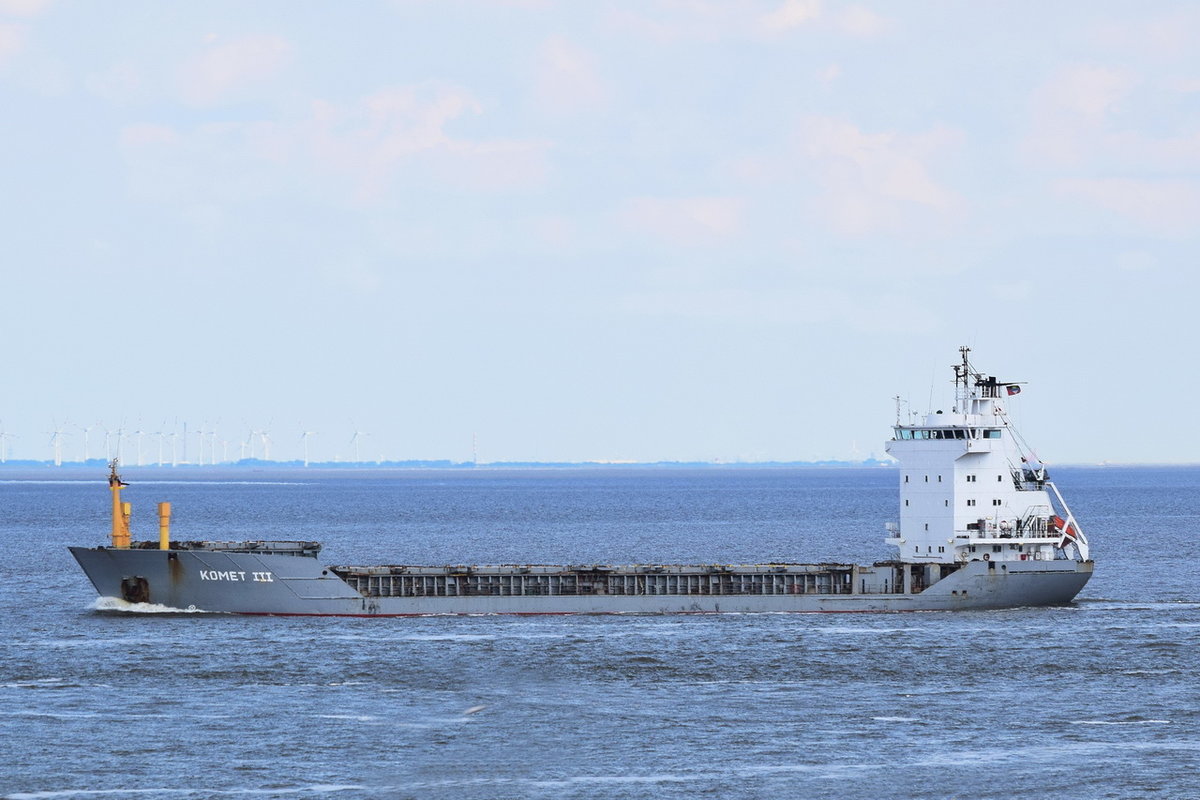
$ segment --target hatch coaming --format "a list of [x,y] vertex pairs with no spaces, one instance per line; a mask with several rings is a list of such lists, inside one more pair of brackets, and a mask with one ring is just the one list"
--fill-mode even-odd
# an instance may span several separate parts
[[607,595],[617,596],[798,595],[847,595],[865,593],[899,593],[903,586],[887,566],[771,564],[763,565],[651,565],[567,567],[544,565],[517,565],[428,567],[420,566],[330,567],[331,571],[366,597],[460,597],[483,596],[503,597]]

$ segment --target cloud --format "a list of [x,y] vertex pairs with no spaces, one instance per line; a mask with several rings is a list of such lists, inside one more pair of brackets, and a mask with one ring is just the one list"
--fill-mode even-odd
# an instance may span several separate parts
[[446,128],[463,116],[483,114],[482,104],[469,92],[456,86],[433,83],[389,89],[373,94],[350,106],[317,103],[305,136],[319,164],[354,178],[361,200],[379,196],[402,169],[420,168],[424,174],[414,177],[450,181],[460,187],[491,190],[521,187],[542,182],[546,171],[544,155],[549,146],[542,141],[472,140],[455,137]]
[[864,6],[857,5],[831,11],[819,0],[667,0],[648,0],[635,6],[637,11],[624,9],[609,12],[607,20],[614,27],[639,36],[663,42],[777,38],[802,30],[816,31],[862,37],[875,37],[886,31],[890,22]]
[[28,26],[17,23],[0,22],[0,64],[4,63],[22,50],[26,39]]
[[243,90],[267,82],[281,72],[290,60],[293,48],[289,42],[279,36],[263,35],[244,37],[219,45],[214,38],[207,46],[205,51],[183,66],[180,79],[181,91],[186,102],[198,106],[209,106],[238,95]]
[[1052,163],[1077,164],[1089,156],[1094,138],[1106,128],[1108,118],[1117,110],[1119,103],[1127,97],[1136,80],[1125,71],[1091,65],[1075,65],[1062,70],[1034,92],[1032,99],[1032,127],[1024,142],[1024,149],[1035,157]]
[[655,317],[679,317],[731,322],[745,322],[784,325],[818,325],[824,328],[875,332],[914,333],[928,332],[936,327],[936,319],[926,311],[927,303],[900,304],[913,311],[898,318],[894,311],[898,303],[896,295],[865,296],[862,292],[823,287],[791,286],[759,291],[736,288],[654,291],[633,293],[623,298],[622,307],[627,313]]
[[130,102],[143,93],[146,87],[141,73],[137,67],[131,63],[121,63],[102,71],[91,73],[85,79],[84,83],[87,90],[96,96],[114,103]]
[[784,0],[784,2],[772,11],[761,16],[759,22],[761,30],[769,34],[781,34],[816,20],[821,15],[821,5],[819,0]]
[[304,187],[360,204],[378,201],[401,184],[410,189],[506,191],[540,183],[545,177],[546,142],[472,139],[454,136],[448,128],[463,116],[483,113],[481,104],[469,91],[451,85],[423,84],[386,89],[347,103],[312,101],[305,116],[283,121],[211,122],[186,130],[150,123],[126,126],[120,134],[136,192],[158,198],[236,200],[299,191]]
[[1164,234],[1181,236],[1194,235],[1195,230],[1200,227],[1200,184],[1195,181],[1168,179],[1103,178],[1099,179],[1062,179],[1054,183],[1055,190],[1064,197],[1080,199],[1100,207],[1141,226]]
[[[1164,177],[1193,173],[1200,168],[1200,125],[1193,116],[1180,116],[1176,110],[1181,102],[1179,95],[1192,92],[1193,83],[1172,75],[1149,77],[1098,65],[1073,65],[1060,70],[1032,94],[1029,130],[1022,144],[1025,154],[1054,173],[1046,177],[1056,195],[1100,208],[1151,233],[1173,236],[1183,235],[1200,222],[1200,185],[1195,180]],[[1154,125],[1170,134],[1152,132]]]
[[821,11],[820,0],[779,0],[766,4],[758,0],[649,0],[632,6],[636,11],[623,8],[609,11],[606,17],[608,24],[617,29],[645,38],[662,42],[691,41],[716,41],[738,38],[776,37],[811,23],[819,18]]
[[701,245],[732,236],[740,231],[743,202],[738,198],[699,196],[678,198],[646,197],[633,198],[624,203],[619,215],[624,225],[628,228],[650,234],[675,244],[690,245]]
[[947,153],[958,149],[963,141],[960,133],[941,127],[912,137],[895,133],[866,133],[849,121],[828,117],[810,117],[802,122],[798,138],[799,155],[807,171],[814,176],[823,193],[813,203],[839,232],[850,235],[910,231],[933,222],[939,229],[962,213],[963,199],[933,178],[927,163],[945,160]]
[[835,22],[841,30],[851,35],[863,38],[872,38],[880,35],[888,29],[888,23],[886,19],[872,11],[862,6],[852,6],[838,15]]
[[1123,51],[1139,56],[1156,59],[1180,57],[1191,59],[1200,44],[1200,14],[1193,9],[1181,12],[1154,16],[1142,13],[1130,18],[1106,21],[1091,28],[1091,38],[1104,52]]
[[51,0],[0,0],[0,13],[7,16],[24,17],[32,17],[38,15],[50,5]]
[[540,47],[537,58],[537,71],[536,94],[542,105],[558,112],[570,113],[597,109],[607,105],[612,94],[610,86],[601,76],[593,58],[589,52],[562,36],[552,36]]
[[133,149],[175,144],[180,138],[179,134],[172,128],[168,126],[152,124],[135,124],[127,126],[121,130],[119,136],[122,147]]
[[[1108,172],[1169,171],[1200,168],[1200,124],[1191,119],[1180,134],[1169,136],[1151,135],[1133,126],[1155,124],[1154,103],[1166,103],[1162,116],[1169,115],[1180,101],[1174,96],[1198,91],[1200,82],[1171,77],[1154,84],[1125,71],[1102,67],[1077,65],[1063,70],[1033,93],[1029,131],[1022,144],[1025,152],[1039,162],[1050,166]],[[1137,116],[1125,112],[1126,107],[1140,109]]]

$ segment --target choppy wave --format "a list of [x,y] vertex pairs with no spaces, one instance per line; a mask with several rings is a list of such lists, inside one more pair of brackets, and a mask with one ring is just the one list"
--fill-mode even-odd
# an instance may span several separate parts
[[116,796],[171,796],[175,797],[248,796],[282,797],[301,795],[318,795],[358,791],[363,791],[370,788],[360,784],[313,784],[304,786],[277,788],[232,787],[223,789],[207,788],[176,788],[172,787],[89,789],[66,789],[12,793],[3,796],[4,800],[57,800],[63,798]]
[[1124,720],[1071,720],[1069,724],[1078,725],[1136,725],[1159,724],[1171,724],[1171,720],[1157,719],[1126,719]]

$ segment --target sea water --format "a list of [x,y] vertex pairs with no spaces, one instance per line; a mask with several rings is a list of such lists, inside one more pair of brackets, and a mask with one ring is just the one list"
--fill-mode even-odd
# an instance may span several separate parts
[[[170,798],[443,798],[835,797],[844,800],[894,798],[1184,798],[1200,796],[1200,468],[1101,468],[1055,469],[1054,477],[1092,541],[1096,575],[1070,607],[979,612],[578,617],[282,618],[104,611],[65,547],[105,542],[110,498],[102,471],[0,471],[0,796],[15,798],[165,797]],[[156,538],[155,502],[172,500],[175,538],[320,539],[327,563],[750,563],[772,561],[869,561],[888,558],[883,522],[897,519],[897,473],[890,469],[635,469],[264,472],[184,468],[126,470],[136,538]]]

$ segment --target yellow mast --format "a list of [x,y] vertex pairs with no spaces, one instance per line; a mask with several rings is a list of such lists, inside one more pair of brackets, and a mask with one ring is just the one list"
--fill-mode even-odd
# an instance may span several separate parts
[[112,495],[112,546],[116,548],[128,549],[130,545],[130,538],[129,519],[131,511],[131,504],[121,502],[121,488],[128,485],[122,481],[117,473],[117,459],[113,459],[109,464],[110,468],[109,484]]
[[160,541],[160,549],[165,550],[170,550],[170,536],[169,527],[171,512],[171,504],[168,502],[159,502],[158,506]]

